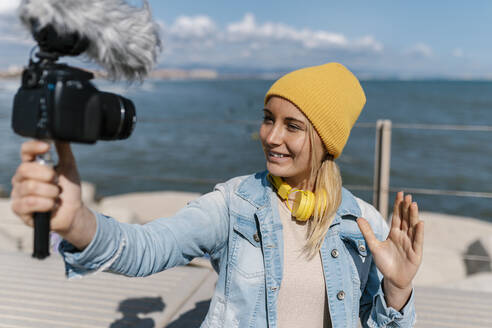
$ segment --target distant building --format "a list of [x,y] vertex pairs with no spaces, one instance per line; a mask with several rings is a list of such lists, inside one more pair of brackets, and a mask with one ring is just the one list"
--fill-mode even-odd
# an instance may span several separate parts
[[[219,75],[216,70],[206,69],[194,69],[190,70],[176,69],[156,69],[149,74],[149,77],[154,79],[173,80],[185,80],[189,79],[202,80],[206,80],[217,79]],[[13,66],[5,71],[0,71],[0,78],[17,78],[21,76],[24,67]],[[91,70],[91,71],[95,76],[97,78],[106,78],[107,74],[103,71],[99,71]]]
[[5,78],[3,79],[10,78],[17,78],[21,76],[23,69],[23,67],[19,66],[11,66],[5,71],[0,71],[0,78]]

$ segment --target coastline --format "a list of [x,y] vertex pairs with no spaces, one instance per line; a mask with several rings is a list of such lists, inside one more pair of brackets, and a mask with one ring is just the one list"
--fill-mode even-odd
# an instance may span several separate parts
[[[290,70],[269,71],[253,70],[249,71],[233,70],[227,70],[203,67],[204,68],[175,68],[169,67],[167,68],[157,68],[150,72],[146,79],[155,80],[246,80],[251,79],[270,80],[274,80],[288,72]],[[492,82],[492,76],[479,76],[475,77],[448,75],[422,77],[416,76],[408,76],[368,74],[362,74],[360,78],[361,82],[379,82],[383,83],[396,81],[401,82],[477,82],[489,83]],[[0,80],[19,80],[25,67],[21,66],[13,66],[6,69],[0,70]],[[94,77],[98,79],[108,79],[106,71],[82,67],[78,67],[94,74]]]

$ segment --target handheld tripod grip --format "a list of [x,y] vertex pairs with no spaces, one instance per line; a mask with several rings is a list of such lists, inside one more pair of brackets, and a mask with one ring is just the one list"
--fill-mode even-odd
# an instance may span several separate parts
[[34,214],[34,245],[32,257],[40,259],[43,259],[50,255],[49,251],[50,243],[49,232],[50,234],[50,222],[51,212],[47,212],[43,213],[38,212]]
[[[35,212],[34,215],[34,235],[33,252],[32,257],[40,259],[44,259],[50,255],[49,251],[50,245],[50,222],[51,212]],[[53,166],[50,152],[45,154],[36,156],[36,162],[44,165]]]

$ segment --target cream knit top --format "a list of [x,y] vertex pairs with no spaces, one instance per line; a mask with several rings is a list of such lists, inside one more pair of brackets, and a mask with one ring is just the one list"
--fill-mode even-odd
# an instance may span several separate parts
[[278,328],[297,328],[301,327],[318,328],[330,328],[331,324],[328,307],[323,270],[321,262],[321,257],[319,255],[308,261],[306,255],[302,253],[302,249],[306,243],[308,223],[295,220],[291,215],[290,211],[282,200],[278,198],[279,206],[279,214],[283,227],[284,255],[283,276],[279,292],[277,307],[278,323]]

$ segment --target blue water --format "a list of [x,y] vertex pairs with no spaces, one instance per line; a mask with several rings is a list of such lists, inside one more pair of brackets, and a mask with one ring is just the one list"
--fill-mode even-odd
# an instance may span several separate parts
[[[215,182],[264,169],[264,160],[257,134],[262,115],[263,95],[273,81],[259,80],[219,80],[215,81],[148,81],[141,85],[131,86],[100,81],[95,82],[101,90],[119,93],[133,100],[137,108],[138,121],[136,129],[130,139],[124,141],[100,142],[92,146],[75,144],[74,148],[82,178],[96,184],[98,196],[103,196],[137,191],[176,190],[208,192]],[[418,188],[492,192],[492,132],[448,131],[404,129],[392,129],[391,186],[397,188]],[[374,122],[378,119],[391,119],[393,124],[408,123],[470,125],[492,125],[492,82],[462,82],[440,81],[408,82],[404,81],[362,81],[367,97],[367,104],[358,122]],[[373,128],[356,127],[353,131],[343,154],[337,161],[341,168],[344,183],[351,185],[372,185],[375,133]],[[11,178],[19,161],[18,152],[23,139],[13,134],[10,128],[11,105],[18,81],[0,81],[0,136],[1,144],[0,169],[0,185],[9,191]],[[421,209],[475,217],[492,222],[492,199],[445,196],[429,196],[416,194],[413,198],[418,201]],[[355,195],[372,202],[372,192],[355,190]]]

